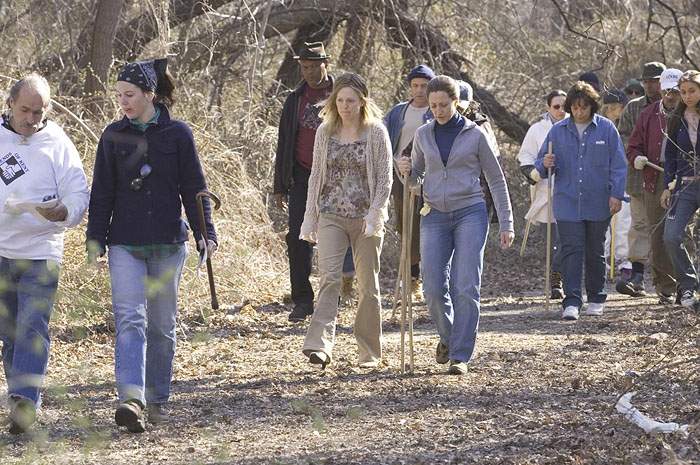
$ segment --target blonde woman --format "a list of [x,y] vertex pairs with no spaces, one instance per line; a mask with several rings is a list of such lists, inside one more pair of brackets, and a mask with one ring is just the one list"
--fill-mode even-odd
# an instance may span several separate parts
[[356,271],[359,297],[354,332],[358,345],[360,367],[377,367],[382,357],[381,309],[378,277],[380,265],[380,256],[392,179],[391,146],[387,131],[381,121],[379,110],[370,98],[365,80],[357,74],[346,73],[336,79],[332,92],[320,114],[323,120],[316,134],[305,216],[299,238],[317,244],[320,276],[320,287],[316,306],[302,350],[311,363],[324,367],[332,360],[343,261],[347,248],[351,245]]

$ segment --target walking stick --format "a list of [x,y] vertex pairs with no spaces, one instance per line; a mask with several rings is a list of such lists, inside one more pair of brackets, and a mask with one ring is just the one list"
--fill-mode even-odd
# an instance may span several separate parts
[[403,200],[402,211],[402,240],[401,255],[399,267],[399,273],[401,285],[401,312],[400,333],[401,355],[401,373],[405,373],[405,341],[406,321],[408,315],[412,316],[409,326],[410,369],[413,370],[413,332],[412,311],[410,285],[411,278],[410,247],[412,229],[413,197],[408,186],[408,176],[404,176]]
[[[545,287],[545,306],[547,313],[550,308],[550,299],[551,285],[550,281],[551,269],[551,257],[552,235],[552,230],[551,232],[553,218],[552,205],[552,191],[553,187],[552,176],[552,169],[550,166],[547,170],[548,174],[547,199],[547,214],[548,218],[546,230],[546,264]],[[551,140],[548,144],[548,155],[552,155],[552,143]]]
[[610,281],[614,280],[615,266],[615,239],[616,215],[613,215],[611,223],[611,230],[610,235],[611,233],[610,248]]
[[409,213],[407,222],[408,226],[408,233],[406,253],[404,260],[405,264],[406,299],[408,310],[409,356],[409,372],[413,374],[414,368],[414,350],[413,329],[414,317],[413,319],[412,292],[410,284],[412,281],[411,270],[412,266],[411,259],[411,244],[413,237],[413,218],[415,206],[415,195],[411,192],[410,195],[408,213]]
[[524,256],[525,249],[527,242],[532,222],[531,219],[528,219],[524,232],[524,233],[520,249],[520,257]]
[[206,224],[203,201],[205,197],[210,199],[214,202],[213,210],[218,210],[221,205],[220,199],[212,193],[207,191],[201,191],[196,194],[196,198],[199,216],[200,228],[204,244],[204,248],[206,255],[206,264],[211,297],[211,303],[212,309],[217,310],[219,305],[216,293],[213,270],[211,262],[211,258],[208,247],[208,241],[209,239]]

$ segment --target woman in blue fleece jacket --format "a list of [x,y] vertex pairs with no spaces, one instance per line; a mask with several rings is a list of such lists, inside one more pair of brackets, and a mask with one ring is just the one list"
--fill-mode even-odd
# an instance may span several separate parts
[[425,206],[421,211],[420,239],[425,300],[440,337],[436,350],[436,361],[442,364],[450,362],[449,374],[464,375],[475,348],[480,311],[480,289],[483,257],[489,222],[479,175],[483,172],[493,195],[500,226],[500,241],[502,248],[510,247],[514,238],[512,212],[506,181],[496,155],[496,151],[483,129],[457,112],[459,88],[455,80],[443,75],[431,80],[428,85],[428,101],[435,120],[417,129],[411,159],[403,158],[397,162],[402,175],[410,175],[409,184],[413,186],[422,185]]

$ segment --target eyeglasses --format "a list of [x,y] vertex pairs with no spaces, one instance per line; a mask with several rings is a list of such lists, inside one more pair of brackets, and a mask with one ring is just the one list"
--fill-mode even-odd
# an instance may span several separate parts
[[560,110],[562,107],[562,105],[558,104],[554,104],[556,105],[552,105],[551,108],[553,108],[555,110]]
[[638,90],[627,90],[629,91],[625,91],[626,95],[631,96],[639,96],[643,95],[643,92]]
[[666,96],[674,94],[680,94],[680,92],[679,90],[675,88],[670,88],[672,89],[667,89],[662,91],[663,96]]
[[130,188],[134,191],[139,191],[143,186],[144,180],[150,175],[152,171],[152,167],[148,163],[147,158],[146,161],[141,167],[139,173],[139,177],[133,179],[130,184]]

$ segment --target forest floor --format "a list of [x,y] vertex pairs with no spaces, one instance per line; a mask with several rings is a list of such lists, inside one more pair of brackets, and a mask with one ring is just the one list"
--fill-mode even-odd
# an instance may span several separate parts
[[[577,322],[562,322],[556,302],[548,312],[544,307],[537,236],[522,260],[515,249],[505,252],[496,250],[492,231],[484,274],[482,312],[477,351],[467,376],[451,376],[434,361],[435,333],[424,305],[415,307],[415,372],[400,374],[399,327],[390,320],[392,275],[383,274],[384,306],[385,365],[373,370],[358,369],[352,332],[353,306],[340,310],[334,363],[323,372],[308,363],[300,351],[307,323],[289,324],[287,318],[288,309],[278,302],[237,306],[235,310],[201,315],[199,311],[182,311],[171,402],[172,420],[168,424],[150,427],[143,435],[130,434],[114,426],[113,337],[109,324],[96,324],[81,332],[67,326],[55,325],[47,386],[39,422],[32,433],[17,437],[0,432],[0,464],[147,464],[438,464],[700,464],[699,314],[677,307],[657,305],[655,298],[628,299],[611,291],[604,317],[583,317]],[[633,404],[653,419],[689,424],[689,435],[649,436],[614,410],[619,395],[636,390]]]

